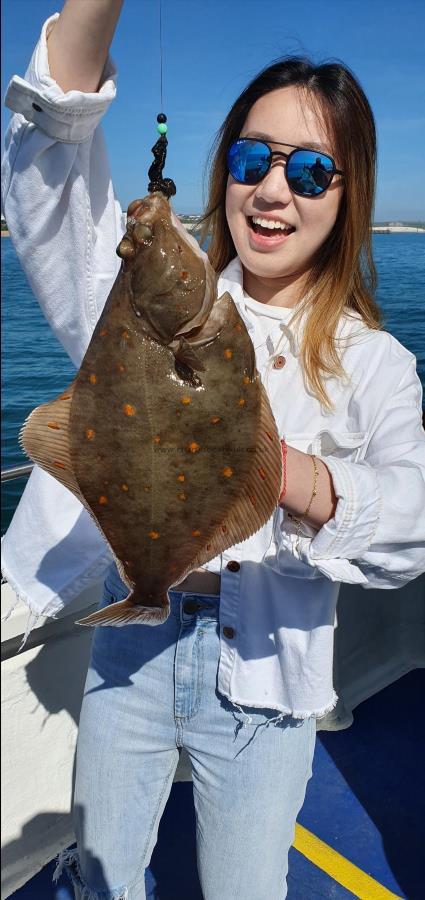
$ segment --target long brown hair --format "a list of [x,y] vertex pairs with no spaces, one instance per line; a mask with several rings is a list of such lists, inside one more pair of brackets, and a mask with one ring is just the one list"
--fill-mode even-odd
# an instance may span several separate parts
[[221,272],[237,254],[227,222],[225,204],[228,175],[226,156],[229,145],[239,137],[250,109],[259,98],[282,87],[294,86],[305,93],[327,125],[334,144],[334,153],[344,174],[344,188],[336,221],[332,231],[317,253],[309,276],[304,299],[298,306],[291,323],[304,319],[300,348],[300,357],[307,383],[319,401],[328,409],[334,408],[325,389],[325,376],[345,378],[345,373],[338,353],[336,332],[342,312],[356,311],[370,330],[382,328],[380,310],[372,295],[376,287],[376,274],[371,247],[371,224],[374,201],[376,174],[376,135],[373,113],[362,88],[347,67],[338,62],[316,65],[307,58],[287,57],[261,71],[235,101],[216,137],[209,158],[210,172],[207,206],[202,221],[202,239],[211,236],[208,255],[215,272]]

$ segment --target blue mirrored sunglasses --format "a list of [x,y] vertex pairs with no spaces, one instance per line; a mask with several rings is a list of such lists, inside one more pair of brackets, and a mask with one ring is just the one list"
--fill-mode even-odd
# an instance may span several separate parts
[[[227,163],[230,174],[237,182],[247,185],[256,184],[262,180],[270,169],[274,157],[285,159],[285,174],[287,182],[292,192],[301,196],[308,197],[320,195],[329,188],[334,175],[343,173],[336,168],[334,160],[328,155],[318,151],[295,147],[289,154],[281,151],[274,151],[265,141],[249,138],[240,138],[232,143],[227,152]],[[295,145],[283,144],[288,148]],[[278,144],[282,142],[272,142]]]

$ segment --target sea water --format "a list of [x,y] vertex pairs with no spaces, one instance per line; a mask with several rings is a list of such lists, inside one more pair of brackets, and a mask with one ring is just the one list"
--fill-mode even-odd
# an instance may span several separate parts
[[[69,384],[75,373],[73,364],[53,334],[43,316],[25,277],[10,238],[1,238],[3,301],[2,305],[3,389],[2,468],[28,462],[18,445],[18,433],[26,417],[36,406],[53,398]],[[419,375],[423,385],[425,378],[425,318],[424,313],[425,233],[394,233],[373,235],[373,251],[379,279],[377,299],[383,312],[384,328],[391,333],[416,356]],[[26,483],[26,478],[4,483],[2,493],[1,533],[7,528]]]

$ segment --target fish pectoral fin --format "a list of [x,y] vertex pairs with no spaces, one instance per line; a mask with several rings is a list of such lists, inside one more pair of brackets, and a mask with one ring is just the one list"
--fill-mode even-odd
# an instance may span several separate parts
[[185,334],[186,339],[192,348],[206,346],[218,338],[222,330],[228,323],[233,305],[233,301],[230,294],[226,292],[215,302],[210,312],[208,317],[202,326],[194,329],[192,335],[190,331]]
[[107,607],[97,611],[82,619],[75,622],[75,624],[91,626],[100,625],[122,626],[135,624],[150,625],[157,625],[165,622],[169,614],[169,603],[167,595],[163,599],[164,605],[155,607],[138,605],[131,602],[132,594],[129,597],[121,601],[114,603]]
[[205,371],[205,366],[201,359],[193,348],[184,337],[181,337],[169,344],[169,346],[175,357],[176,361],[181,362],[192,370]]
[[55,399],[37,407],[29,414],[20,431],[18,440],[22,450],[38,465],[54,477],[73,493],[80,502],[84,503],[74,472],[73,463],[71,457],[69,433],[71,408],[76,379]]

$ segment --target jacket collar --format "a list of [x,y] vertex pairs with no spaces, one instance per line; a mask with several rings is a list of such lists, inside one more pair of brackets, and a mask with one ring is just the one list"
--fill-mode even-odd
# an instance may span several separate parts
[[[225,268],[222,272],[219,279],[219,289],[220,293],[227,291],[231,294],[239,313],[245,324],[255,347],[260,341],[255,334],[255,326],[250,316],[250,312],[245,303],[243,288],[243,271],[240,259],[237,255]],[[341,316],[335,336],[336,340],[341,342],[341,349],[344,349],[345,342],[351,343],[356,338],[363,339],[368,330],[360,314],[356,311],[347,309]],[[301,340],[308,313],[304,312],[297,324],[292,325],[284,323],[280,325],[282,332],[286,334],[293,355],[298,356],[300,352]]]
[[[255,334],[256,329],[253,321],[250,316],[250,311],[246,308],[243,287],[243,271],[241,261],[237,255],[225,268],[222,272],[219,279],[219,289],[220,293],[227,291],[230,293],[239,313],[245,324],[253,342],[255,350],[257,345],[262,344],[264,340],[262,336],[257,337]],[[298,355],[300,348],[300,342],[297,328],[282,322],[280,326],[282,332],[288,339],[290,346],[293,355]]]

